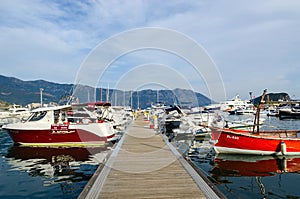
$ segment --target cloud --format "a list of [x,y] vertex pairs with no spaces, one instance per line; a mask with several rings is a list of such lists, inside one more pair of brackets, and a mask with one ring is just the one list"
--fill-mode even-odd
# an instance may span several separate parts
[[[1,70],[4,75],[14,76],[23,79],[43,79],[58,82],[65,82],[72,83],[80,66],[93,48],[110,37],[133,28],[154,27],[168,28],[181,32],[194,40],[205,49],[214,61],[222,75],[229,98],[237,93],[246,98],[249,90],[260,94],[267,85],[272,90],[284,90],[295,93],[296,97],[300,98],[300,92],[294,92],[293,87],[300,84],[297,75],[289,75],[288,71],[294,71],[294,74],[298,74],[299,60],[300,4],[297,0],[279,1],[281,0],[253,1],[221,0],[217,2],[213,1],[188,1],[178,0],[162,2],[158,0],[148,1],[120,1],[116,0],[110,1],[95,0],[83,1],[46,1],[34,0],[27,2],[19,0],[1,2],[0,11],[0,46]],[[138,55],[139,61],[120,59],[110,67],[118,69],[117,63],[123,66],[121,72],[126,72],[133,66],[148,63],[149,59],[174,67],[176,70],[178,58],[156,54],[150,55],[146,53]],[[193,73],[191,73],[191,82],[195,85],[199,84]],[[181,74],[189,73],[188,69]]]
[[[59,9],[58,5],[54,3],[48,3],[37,1],[32,1],[25,4],[21,1],[10,1],[4,3],[1,7],[1,13],[0,42],[2,47],[0,50],[1,64],[3,68],[2,73],[18,77],[22,79],[41,79],[50,80],[58,82],[73,82],[77,69],[85,55],[81,53],[85,46],[85,41],[84,36],[80,30],[70,28],[67,24],[64,18],[65,12]],[[66,77],[66,74],[71,75]]]
[[[128,60],[125,67],[127,70],[138,65],[142,65],[131,60],[149,62],[149,58],[156,58],[155,61],[150,61],[153,63],[159,64],[163,62],[172,67],[182,74],[186,75],[189,79],[193,80],[193,74],[198,74],[198,81],[202,77],[208,89],[210,95],[214,99],[221,98],[224,93],[224,88],[218,71],[206,52],[193,40],[186,36],[178,32],[167,29],[157,28],[141,28],[121,33],[105,41],[95,48],[81,67],[76,80],[82,84],[95,85],[99,79],[98,77],[102,78],[104,73],[111,77],[110,81],[115,81],[120,73],[120,70],[109,70],[110,65],[121,57]],[[139,53],[151,50],[150,56]],[[181,59],[181,65],[178,65],[178,59]],[[161,72],[156,69],[157,76]],[[135,56],[130,56],[131,54],[135,54]],[[189,68],[185,66],[191,66]]]

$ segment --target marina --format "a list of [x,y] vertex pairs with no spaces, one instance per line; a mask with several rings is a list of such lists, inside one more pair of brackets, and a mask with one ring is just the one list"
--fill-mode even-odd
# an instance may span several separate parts
[[[248,137],[254,136],[252,130],[259,127],[259,133],[263,135],[266,130],[275,129],[278,137],[274,140],[282,141],[287,135],[296,137],[300,127],[300,120],[294,119],[284,119],[274,116],[269,116],[263,109],[259,119],[253,114],[233,114],[229,111],[207,110],[203,107],[188,109],[175,105],[171,107],[160,104],[155,104],[150,108],[133,112],[129,107],[114,107],[107,103],[94,102],[77,105],[56,106],[34,109],[28,119],[3,125],[1,132],[1,162],[4,181],[0,183],[3,188],[1,195],[10,198],[18,198],[24,195],[33,198],[47,197],[72,198],[229,198],[250,198],[278,196],[284,197],[287,192],[289,197],[298,197],[300,194],[293,185],[289,185],[288,178],[295,182],[300,181],[298,174],[300,170],[298,166],[299,158],[297,153],[291,152],[292,148],[288,140],[283,140],[286,144],[284,151],[280,142],[273,145],[278,151],[262,154],[256,150],[258,146],[265,150],[263,136],[257,137],[258,141],[253,144],[249,140],[243,143],[250,143],[249,147],[254,147],[251,153],[246,154],[234,151],[232,147],[242,147],[239,143],[242,138],[238,137],[249,133]],[[98,134],[105,132],[92,127],[97,126],[104,124],[114,127],[105,131],[114,135],[111,140],[105,140],[100,143],[95,140],[85,141],[81,139],[74,142],[68,142],[78,135],[83,138],[94,131]],[[235,132],[235,141],[227,145],[232,150],[226,151],[218,146],[224,141],[228,142],[228,136],[225,132]],[[33,136],[34,142],[20,142],[24,137],[16,131],[20,131],[24,135]],[[214,139],[216,126],[220,129],[221,135],[218,139]],[[41,132],[30,134],[35,129],[40,131],[44,128],[49,130],[43,136]],[[16,192],[12,192],[10,187],[17,182]],[[274,185],[274,178],[279,182],[279,188]],[[88,133],[79,129],[90,129]],[[28,186],[30,181],[36,188]]]
[[[122,195],[128,198],[139,198],[148,196],[154,198],[256,198],[275,195],[284,197],[286,193],[297,198],[300,194],[294,184],[300,181],[298,163],[299,156],[242,155],[238,154],[216,154],[210,139],[210,132],[207,127],[201,128],[193,122],[208,124],[210,118],[214,114],[199,113],[203,115],[179,114],[177,109],[169,110],[167,116],[163,108],[157,107],[150,111],[136,113],[132,115],[122,111],[113,112],[118,123],[116,131],[120,140],[114,144],[109,142],[100,146],[78,147],[65,147],[61,146],[51,147],[16,145],[10,137],[7,130],[1,130],[1,175],[4,180],[0,184],[3,188],[1,195],[10,198],[18,198],[23,195],[33,198],[48,197],[71,198],[118,198]],[[277,117],[268,117],[267,114],[262,114],[260,119],[264,119],[259,129],[263,130],[268,127],[279,129],[285,129],[296,130],[300,128],[300,120],[292,119],[281,120]],[[223,126],[228,121],[247,121],[255,116],[247,115],[232,115],[223,111]],[[172,124],[172,117],[176,123],[164,130],[165,124]],[[13,192],[9,191],[12,186],[17,190]],[[278,181],[278,186],[274,185],[273,180]],[[290,178],[294,183],[288,183]],[[173,136],[170,132],[176,132]],[[196,113],[194,109],[190,111]]]
[[299,63],[300,1],[203,1],[143,1],[107,1],[103,0],[73,1],[47,1],[2,1],[1,6],[1,33],[0,119],[0,198],[15,199],[23,198],[38,199],[42,198],[75,199],[121,198],[128,199],[152,198],[249,199],[257,198],[270,199],[300,199],[300,94]]

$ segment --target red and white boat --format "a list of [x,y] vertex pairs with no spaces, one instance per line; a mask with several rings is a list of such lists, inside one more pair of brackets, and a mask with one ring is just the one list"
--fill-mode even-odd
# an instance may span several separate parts
[[41,146],[79,146],[102,145],[106,142],[111,141],[115,139],[115,132],[111,123],[100,120],[88,112],[82,112],[76,115],[76,110],[73,109],[71,105],[40,108],[33,110],[31,116],[24,122],[22,122],[4,125],[2,128],[8,130],[10,136],[13,140],[16,143],[24,145]]
[[[214,143],[214,148],[216,153],[239,154],[267,155],[300,155],[300,130],[287,130],[265,131],[259,131],[259,112],[260,108],[258,108],[254,122],[254,126],[252,130],[236,130],[228,128],[218,128],[210,127],[212,131],[212,139]],[[260,102],[259,107],[260,107],[267,90],[265,90]]]
[[300,155],[300,131],[296,130],[269,131],[261,131],[258,133],[247,130],[220,129],[215,128],[211,128],[212,132],[212,139],[214,142],[214,148],[216,153],[239,154],[265,155]]

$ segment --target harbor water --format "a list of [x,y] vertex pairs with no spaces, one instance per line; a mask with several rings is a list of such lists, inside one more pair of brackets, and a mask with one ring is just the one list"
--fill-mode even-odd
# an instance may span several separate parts
[[[1,154],[0,161],[1,168],[0,175],[0,194],[1,198],[18,198],[22,197],[29,198],[77,198],[95,171],[101,163],[109,151],[111,146],[105,146],[89,148],[45,148],[15,146],[6,131],[0,130],[0,140],[1,144],[0,149]],[[216,155],[209,144],[208,140],[188,140],[193,143],[191,148],[187,149],[183,148],[194,164],[198,166],[226,197],[233,199],[244,198],[242,199],[263,198],[300,198],[300,190],[298,186],[300,183],[300,157],[247,156],[235,155]],[[300,120],[280,120],[275,117],[266,117],[264,123],[267,126],[280,129],[300,129]],[[239,120],[243,116],[228,116],[230,120]]]

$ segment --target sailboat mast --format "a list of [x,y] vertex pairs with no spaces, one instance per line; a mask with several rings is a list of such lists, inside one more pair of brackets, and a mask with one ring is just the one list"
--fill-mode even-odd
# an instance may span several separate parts
[[117,106],[117,94],[115,90],[115,106]]
[[130,106],[132,110],[133,108],[133,104],[132,95],[132,91],[130,91]]
[[124,89],[123,91],[123,106],[125,107],[126,106],[125,101],[125,95],[126,93]]
[[140,107],[139,96],[139,94],[137,90],[137,94],[138,102],[137,109],[141,108]]
[[100,85],[100,102],[102,102],[102,87]]
[[106,97],[106,102],[109,102],[109,82],[108,85]]

